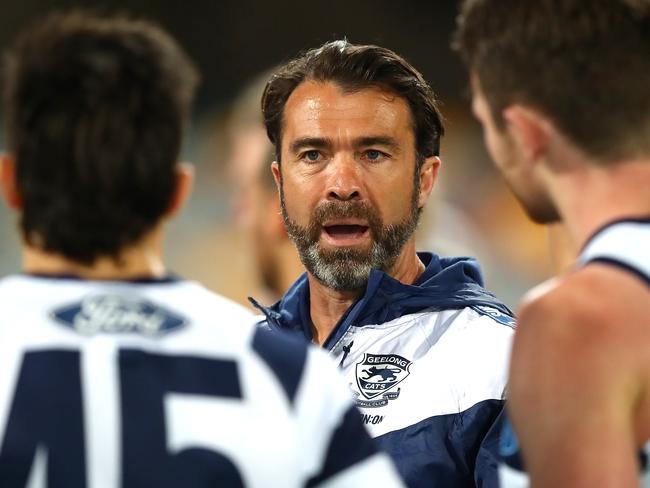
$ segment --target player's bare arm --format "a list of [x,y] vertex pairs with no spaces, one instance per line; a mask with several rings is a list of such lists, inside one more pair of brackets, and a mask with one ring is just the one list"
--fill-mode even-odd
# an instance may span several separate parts
[[630,303],[628,297],[647,295],[647,287],[640,280],[608,265],[593,264],[530,294],[520,311],[518,333],[515,340],[510,375],[510,413],[525,455],[524,463],[539,487],[638,486],[639,468],[636,453],[649,434],[650,419],[643,418],[642,411],[648,412],[647,377],[649,354],[642,345],[648,343],[650,332],[642,319],[647,316],[648,299]]

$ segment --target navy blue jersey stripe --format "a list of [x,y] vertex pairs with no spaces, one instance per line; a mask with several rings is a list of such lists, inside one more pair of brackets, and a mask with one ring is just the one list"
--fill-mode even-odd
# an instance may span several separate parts
[[267,364],[274,373],[288,396],[289,402],[293,403],[304,369],[307,352],[307,346],[301,339],[279,331],[273,332],[259,327],[255,332],[252,342],[252,348]]
[[25,352],[5,430],[4,440],[0,439],[0,486],[7,488],[25,487],[34,462],[35,454],[39,445],[47,454],[46,485],[50,487],[86,488],[86,463],[79,351],[51,350]]
[[[168,451],[165,410],[165,399],[169,392],[217,398],[241,398],[241,390],[237,365],[233,360],[214,359],[177,355],[161,355],[133,349],[122,349],[119,354],[120,390],[122,418],[122,488],[150,487],[163,488],[183,486],[214,486],[215,480],[222,480],[223,486],[244,487],[241,474],[233,462],[223,453],[197,446],[193,446],[174,453]],[[214,422],[222,422],[217,416]]]
[[309,480],[306,486],[313,487],[352,466],[375,454],[378,450],[374,442],[370,437],[362,423],[359,411],[353,406],[344,415],[342,422],[333,434],[327,451],[327,455],[321,472]]
[[184,394],[194,394],[233,398],[242,398],[238,366],[234,361],[212,358],[204,358],[192,356],[155,354],[136,349],[121,349],[119,356],[120,364],[124,371],[131,376],[130,382],[141,380],[140,387],[145,388],[150,387],[153,381],[164,383],[166,391]]
[[631,265],[619,260],[614,258],[604,257],[596,257],[591,259],[584,264],[585,266],[590,263],[601,263],[615,266],[621,268],[626,271],[636,276],[650,286],[650,277],[642,271],[635,267]]

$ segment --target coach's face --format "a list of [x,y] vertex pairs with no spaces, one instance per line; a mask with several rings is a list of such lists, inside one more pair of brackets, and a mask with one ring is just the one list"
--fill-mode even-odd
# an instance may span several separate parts
[[508,120],[505,121],[505,127],[499,127],[494,119],[490,106],[475,75],[472,80],[472,111],[483,127],[484,140],[490,156],[501,173],[505,181],[530,218],[537,223],[550,223],[559,221],[559,214],[538,174],[538,168],[535,159],[531,156],[534,152],[530,150],[530,138],[523,134],[526,130],[531,121],[519,118],[515,125]]
[[295,242],[303,262],[312,275],[327,286],[340,291],[356,290],[365,286],[371,269],[376,268],[390,271],[416,227],[420,211],[432,187],[439,161],[435,156],[425,160],[421,170],[416,172],[416,152],[412,118],[408,104],[404,99],[377,88],[370,88],[348,93],[335,84],[307,81],[298,86],[288,99],[284,111],[281,147],[281,166],[274,162],[273,170],[280,188],[283,214],[288,233]]

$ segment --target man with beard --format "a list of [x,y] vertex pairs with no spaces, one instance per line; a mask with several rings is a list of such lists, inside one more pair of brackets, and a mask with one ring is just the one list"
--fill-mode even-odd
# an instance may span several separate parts
[[444,129],[434,96],[426,81],[409,63],[388,49],[336,41],[310,51],[280,68],[268,81],[262,101],[265,124],[277,156],[272,168],[279,189],[283,218],[307,271],[273,307],[260,307],[271,329],[293,330],[328,350],[345,374],[369,431],[392,455],[409,486],[496,486],[494,425],[502,409],[512,320],[509,309],[483,289],[477,262],[466,258],[441,258],[431,253],[416,253],[414,235],[421,210],[432,189],[440,164],[438,143]]
[[96,488],[311,487],[403,486],[387,456],[378,451],[365,429],[343,381],[322,351],[255,327],[252,313],[194,283],[168,275],[163,261],[162,244],[165,226],[190,193],[191,171],[176,162],[197,79],[195,67],[173,38],[151,22],[123,17],[99,17],[74,11],[45,17],[20,33],[7,53],[3,67],[3,104],[10,153],[0,158],[0,192],[20,218],[24,273],[0,279],[0,487],[92,487]]
[[474,112],[483,125],[486,144],[492,157],[533,221],[541,223],[563,222],[572,241],[570,246],[580,251],[571,270],[530,292],[521,306],[510,372],[510,416],[514,430],[506,423],[502,445],[504,486],[568,487],[627,486],[650,485],[650,250],[650,0],[468,0],[464,3],[456,43],[471,71]]

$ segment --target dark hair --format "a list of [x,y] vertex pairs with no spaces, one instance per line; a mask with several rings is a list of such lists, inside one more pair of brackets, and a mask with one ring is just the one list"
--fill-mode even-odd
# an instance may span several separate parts
[[175,170],[184,126],[198,79],[197,71],[176,42],[159,27],[148,22],[119,17],[102,17],[80,12],[51,14],[22,32],[6,55],[4,67],[4,108],[9,151],[16,157],[17,186],[23,202],[21,228],[26,242],[80,263],[90,265],[99,257],[117,258],[124,247],[136,242],[152,229],[169,207],[175,188]]
[[604,162],[650,154],[650,0],[466,0],[462,7],[454,44],[478,80],[496,121],[503,127],[502,110],[513,103],[527,104],[545,113],[574,144],[595,159]]
[[318,48],[310,50],[301,56],[284,65],[274,73],[266,85],[262,98],[262,109],[268,137],[275,146],[277,160],[280,161],[282,128],[284,107],[289,97],[298,85],[308,80],[323,82],[334,82],[347,91],[352,92],[371,87],[378,87],[404,98],[410,106],[413,121],[418,162],[424,158],[439,154],[440,138],[444,132],[442,120],[433,91],[418,71],[404,59],[389,49],[372,45],[353,45],[344,40],[329,42]]

